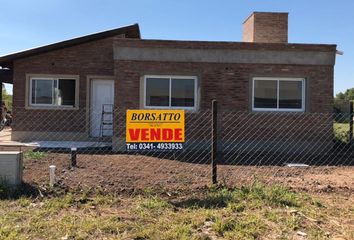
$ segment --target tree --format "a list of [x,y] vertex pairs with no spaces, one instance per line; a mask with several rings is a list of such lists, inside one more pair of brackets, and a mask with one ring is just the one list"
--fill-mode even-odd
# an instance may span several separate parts
[[336,93],[336,98],[334,99],[339,100],[343,100],[345,101],[354,100],[354,88],[349,88],[351,89],[347,89],[344,93],[340,92],[337,95]]
[[8,94],[5,87],[4,83],[2,83],[2,101],[6,103],[5,104],[9,110],[12,110],[12,95]]
[[336,114],[337,121],[341,122],[345,122],[349,121],[349,117],[345,117],[344,119],[345,114],[349,113],[349,101],[354,101],[354,88],[349,88],[351,89],[347,89],[344,93],[342,92],[337,93],[334,99],[334,112],[338,114],[337,116]]

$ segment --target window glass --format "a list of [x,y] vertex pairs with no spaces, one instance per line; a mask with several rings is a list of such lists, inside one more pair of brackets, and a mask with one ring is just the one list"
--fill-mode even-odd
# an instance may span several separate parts
[[32,81],[32,103],[39,104],[53,104],[53,80],[37,79],[36,79]]
[[76,84],[74,79],[59,79],[59,84],[57,92],[56,104],[60,106],[60,105],[69,106],[75,106],[75,100]]
[[145,106],[152,107],[154,106],[159,107],[172,107],[191,108],[195,107],[196,98],[195,94],[196,86],[196,79],[192,77],[188,78],[188,77],[160,76],[162,77],[157,76],[155,77],[145,77]]
[[193,79],[172,79],[171,94],[171,106],[190,107],[194,107],[195,80]]
[[149,106],[168,106],[170,105],[169,98],[170,79],[168,78],[147,78],[146,81],[146,105]]
[[64,106],[75,106],[76,80],[74,79],[31,79],[32,86],[31,93],[31,98],[30,100],[32,105],[41,105]]
[[302,82],[300,81],[279,81],[279,108],[297,109],[301,109],[302,107]]
[[255,80],[254,83],[254,108],[277,108],[277,81],[275,80]]

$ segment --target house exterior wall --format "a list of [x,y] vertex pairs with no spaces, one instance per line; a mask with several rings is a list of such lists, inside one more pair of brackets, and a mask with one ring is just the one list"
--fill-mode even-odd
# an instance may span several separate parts
[[[137,108],[142,108],[143,94],[142,76],[147,75],[176,75],[197,76],[198,80],[199,105],[197,110],[202,111],[210,109],[212,100],[217,98],[221,120],[228,112],[234,112],[233,116],[228,114],[228,118],[237,117],[238,122],[227,121],[234,124],[221,126],[220,139],[228,132],[235,132],[239,141],[243,141],[242,147],[249,148],[257,142],[261,146],[269,148],[268,144],[280,144],[276,141],[289,134],[288,129],[292,131],[293,144],[299,145],[299,151],[305,142],[322,147],[313,147],[321,152],[324,148],[330,149],[332,142],[332,119],[328,116],[332,112],[333,84],[333,66],[309,66],[250,64],[194,63],[143,61],[115,61],[116,72],[115,103],[120,109]],[[238,114],[238,112],[252,112],[251,101],[252,78],[257,76],[282,77],[298,77],[305,78],[306,96],[306,103],[305,112],[310,113],[322,114],[324,118],[298,113],[285,114],[273,113],[276,117],[269,114],[261,114],[257,117],[250,117],[250,115]],[[205,137],[208,127],[201,121],[200,125],[186,121],[186,137],[200,138],[200,141],[205,141]],[[114,147],[118,150],[124,149],[124,126],[114,133]],[[226,145],[234,143],[232,139],[225,139],[221,145]],[[200,146],[208,146],[207,142],[201,144],[197,140],[196,144]],[[250,125],[254,126],[248,131],[241,130]],[[310,130],[304,136],[304,128]],[[269,119],[276,120],[270,124]],[[186,114],[199,114],[191,112]],[[324,132],[327,137],[322,137]],[[187,119],[195,119],[193,116]],[[193,128],[188,127],[193,125]]]
[[[210,109],[212,100],[217,99],[221,118],[227,113],[233,112],[236,117],[239,112],[248,113],[239,116],[237,124],[221,127],[228,132],[234,132],[238,134],[238,139],[245,142],[242,146],[248,148],[255,143],[279,144],[278,140],[287,135],[288,124],[291,123],[293,143],[298,145],[298,151],[306,143],[323,147],[318,149],[322,151],[325,147],[329,149],[332,143],[332,120],[328,115],[332,114],[333,84],[333,71],[335,52],[335,46],[307,45],[260,44],[224,43],[216,43],[210,52],[212,43],[204,42],[198,44],[194,42],[146,41],[122,41],[118,40],[115,45],[115,50],[120,53],[115,53],[115,91],[116,95],[115,104],[122,109],[143,107],[143,75],[175,75],[196,76],[198,80],[198,111],[186,113],[191,115]],[[316,117],[302,113],[280,113],[259,114],[252,111],[252,77],[262,77],[305,78],[305,113],[320,114]],[[207,129],[204,125],[193,124],[193,130],[188,126],[192,123],[186,122],[186,137],[200,138],[200,141],[205,141],[205,131],[196,129]],[[232,56],[225,63],[225,55],[221,52],[215,52],[214,49],[234,51],[255,51],[255,55],[250,58],[240,58]],[[114,145],[116,149],[124,149],[124,128],[115,132]],[[315,62],[308,52],[315,52],[321,56]],[[284,61],[289,64],[278,64],[280,54],[289,53],[284,56]],[[174,55],[179,49],[188,50],[184,54]],[[252,124],[252,130],[246,132],[241,129]],[[226,145],[234,140],[229,139],[222,142]],[[303,129],[310,129],[305,137]],[[297,64],[300,58],[306,64]],[[270,118],[277,120],[277,122],[269,123]],[[196,143],[200,146],[208,146],[208,144],[202,144]],[[191,132],[201,132],[199,136]],[[225,131],[220,131],[221,139]],[[252,118],[250,114],[259,115]],[[179,61],[173,61],[174,56]],[[160,56],[163,61],[157,61]],[[223,61],[217,62],[221,57]],[[324,132],[327,137],[322,137]],[[120,50],[124,49],[124,55]],[[319,117],[322,113],[323,118]],[[256,132],[260,134],[252,134]]]
[[[55,51],[14,61],[14,121],[12,139],[17,140],[39,139],[44,140],[89,140],[89,98],[88,77],[93,76],[112,77],[115,81],[115,107],[120,109],[120,113],[129,108],[143,108],[143,75],[181,75],[196,76],[198,80],[198,111],[204,111],[210,108],[212,99],[218,99],[220,111],[251,112],[251,93],[253,77],[290,77],[305,78],[306,90],[306,112],[328,113],[332,112],[333,82],[333,68],[335,56],[335,45],[262,44],[246,43],[211,42],[136,40],[123,40],[118,36]],[[30,74],[69,75],[79,76],[79,108],[75,110],[29,109],[26,105],[26,77]],[[124,126],[115,130],[113,140],[116,147],[121,149],[124,139]],[[223,55],[224,51],[236,54],[240,51],[247,57],[241,58],[230,54],[227,61]],[[165,55],[154,55],[154,60],[149,60],[151,51],[147,53],[146,49],[162,51]],[[115,116],[115,126],[121,126],[125,116]],[[180,53],[178,61],[173,59],[171,49]],[[123,53],[116,47],[128,49],[128,51]],[[133,49],[138,55],[132,55],[129,49]],[[165,56],[163,60],[159,61],[158,56]],[[132,56],[143,59],[131,59]],[[251,52],[252,58],[246,55]],[[302,61],[307,64],[297,64]],[[236,128],[229,131],[237,131]]]
[[206,63],[157,62],[155,61],[115,61],[116,72],[115,77],[117,83],[115,87],[116,96],[115,101],[116,105],[122,108],[140,108],[142,102],[140,89],[142,88],[141,84],[141,80],[144,75],[176,75],[197,76],[198,80],[200,102],[199,106],[202,111],[211,107],[211,100],[217,99],[221,109],[236,111],[251,111],[251,91],[252,77],[290,77],[305,78],[306,92],[306,112],[314,112],[327,113],[332,111],[333,85],[333,66],[288,65],[244,64]]
[[172,41],[158,40],[127,40],[115,39],[114,47],[116,91],[116,104],[121,107],[141,107],[141,102],[139,89],[141,89],[141,78],[145,75],[178,75],[197,76],[200,87],[200,108],[204,109],[210,106],[210,101],[215,98],[224,108],[239,111],[250,111],[250,93],[252,77],[292,77],[305,78],[306,84],[306,112],[332,112],[331,104],[333,96],[333,70],[335,62],[336,45],[290,44],[277,44],[225,42]]
[[[21,59],[14,61],[14,78],[13,89],[14,93],[13,104],[13,115],[14,119],[12,139],[19,140],[34,137],[45,139],[60,140],[64,138],[75,140],[87,139],[88,124],[87,117],[89,104],[88,99],[88,77],[93,76],[114,76],[113,49],[113,38],[107,38],[105,39],[45,53],[26,58]],[[79,108],[75,110],[71,109],[66,110],[60,109],[31,109],[26,106],[28,95],[28,76],[32,74],[61,75],[74,75],[79,77]]]

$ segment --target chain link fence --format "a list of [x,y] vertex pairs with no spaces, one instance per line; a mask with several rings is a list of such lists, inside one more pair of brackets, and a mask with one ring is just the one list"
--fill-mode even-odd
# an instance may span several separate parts
[[[354,150],[353,137],[349,135],[353,116],[348,113],[307,113],[285,112],[250,112],[228,111],[221,109],[217,112],[211,109],[185,113],[185,141],[182,149],[174,149],[172,144],[169,149],[158,150],[146,149],[137,151],[127,150],[125,142],[126,109],[112,108],[105,113],[93,113],[89,110],[71,110],[67,109],[45,110],[13,109],[13,123],[11,128],[5,128],[0,135],[1,150],[24,150],[25,181],[48,182],[48,165],[57,165],[57,181],[72,188],[80,187],[110,189],[125,191],[155,187],[170,189],[196,188],[211,184],[213,176],[219,183],[233,186],[251,182],[255,180],[289,184],[289,180],[309,173],[326,175],[332,167],[354,165]],[[214,173],[212,162],[214,155]]]

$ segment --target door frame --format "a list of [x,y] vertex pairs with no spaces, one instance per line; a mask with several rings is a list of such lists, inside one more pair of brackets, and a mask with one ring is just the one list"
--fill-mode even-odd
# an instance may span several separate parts
[[[86,133],[89,139],[97,139],[100,137],[93,137],[91,134],[91,104],[92,98],[91,100],[92,88],[92,80],[109,80],[114,81],[114,89],[115,87],[115,78],[114,76],[104,75],[88,75],[86,81]],[[114,102],[113,107],[115,104],[115,88],[114,91]]]

